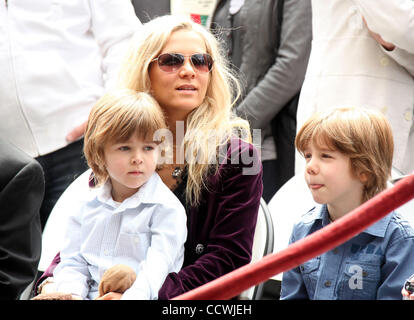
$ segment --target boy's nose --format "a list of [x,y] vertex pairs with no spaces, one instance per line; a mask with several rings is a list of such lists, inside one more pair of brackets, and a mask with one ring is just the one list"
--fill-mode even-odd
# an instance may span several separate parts
[[139,164],[143,162],[143,160],[140,153],[136,153],[132,158],[131,162],[132,160],[132,164],[133,163]]
[[316,160],[311,159],[306,165],[306,172],[309,174],[317,174],[318,172],[318,167],[315,161]]

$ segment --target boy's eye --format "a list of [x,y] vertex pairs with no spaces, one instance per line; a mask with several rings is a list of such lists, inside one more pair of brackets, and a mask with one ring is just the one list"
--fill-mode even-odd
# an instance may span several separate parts
[[118,148],[120,149],[118,150],[123,151],[128,151],[130,148],[127,146],[122,146]]
[[152,146],[145,146],[144,149],[144,151],[151,151],[155,148]]
[[332,158],[331,155],[325,153],[321,155],[323,156],[321,157],[326,158]]
[[305,159],[310,159],[312,157],[311,153],[305,153],[304,156]]

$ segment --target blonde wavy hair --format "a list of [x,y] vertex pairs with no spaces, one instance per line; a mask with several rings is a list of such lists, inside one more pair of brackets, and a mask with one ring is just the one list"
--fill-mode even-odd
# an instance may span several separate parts
[[317,113],[312,116],[303,124],[296,137],[295,144],[299,151],[302,155],[311,141],[320,146],[325,145],[350,157],[351,169],[355,176],[360,177],[363,173],[367,179],[364,183],[363,203],[387,188],[387,181],[391,175],[392,164],[394,145],[392,131],[391,127],[388,121],[382,113],[376,110],[361,108],[338,108],[324,112]]
[[[233,75],[220,44],[214,36],[202,26],[184,17],[167,16],[156,18],[145,24],[137,33],[132,42],[120,71],[118,86],[139,91],[151,93],[151,84],[149,76],[149,68],[151,63],[161,52],[173,32],[180,30],[188,30],[196,32],[204,40],[208,54],[212,56],[214,62],[205,98],[201,105],[191,112],[186,120],[186,130],[183,143],[184,150],[190,150],[197,155],[197,160],[186,164],[188,174],[186,192],[187,202],[193,205],[198,205],[203,188],[207,187],[204,182],[212,167],[217,173],[219,162],[214,160],[217,156],[217,149],[226,144],[234,133],[242,130],[247,141],[251,142],[250,130],[248,122],[235,116],[231,109],[240,95],[240,87],[237,77]],[[211,148],[211,140],[214,139],[216,148]]]
[[105,167],[105,161],[104,148],[108,143],[121,142],[128,140],[133,134],[137,134],[140,139],[145,140],[152,141],[155,132],[160,129],[167,128],[163,112],[157,102],[151,95],[141,92],[137,92],[133,90],[114,90],[103,95],[95,104],[90,112],[84,137],[84,153],[89,166],[93,170],[96,187],[100,185],[108,179],[108,173]]

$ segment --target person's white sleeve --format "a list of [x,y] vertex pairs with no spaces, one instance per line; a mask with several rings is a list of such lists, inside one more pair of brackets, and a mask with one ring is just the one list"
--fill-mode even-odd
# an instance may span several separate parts
[[130,0],[89,0],[92,19],[91,29],[95,38],[101,48],[102,58],[102,68],[105,74],[105,89],[107,90],[113,87],[118,77],[119,67],[122,60],[129,45],[130,40],[134,34],[140,29],[142,25],[135,13],[134,9]]
[[80,232],[81,228],[81,220],[82,210],[80,210],[68,218],[68,223],[63,248],[60,253],[61,262],[57,266],[53,273],[57,293],[58,292],[68,293],[77,295],[83,298],[87,297],[89,290],[88,280],[90,276],[86,261],[82,257],[80,254],[81,236]]
[[171,272],[177,272],[181,269],[184,257],[184,245],[187,235],[186,218],[186,214],[183,207],[163,207],[168,210],[158,210],[154,211],[151,221],[151,244],[147,252],[146,259],[141,263],[137,272],[137,277],[131,288],[125,291],[122,297],[123,300],[153,300],[158,298],[158,292],[164,282],[167,275]]
[[414,53],[410,53],[403,49],[396,47],[395,49],[391,51],[387,51],[387,50],[383,48],[384,53],[388,55],[393,59],[400,65],[403,67],[414,77]]
[[414,54],[414,0],[352,0],[359,9],[362,15],[365,19],[370,30],[380,35],[384,40],[393,44],[397,47]]

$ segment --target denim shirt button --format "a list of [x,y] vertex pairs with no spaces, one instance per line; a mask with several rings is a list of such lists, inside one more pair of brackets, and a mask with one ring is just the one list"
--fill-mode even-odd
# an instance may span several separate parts
[[368,276],[368,272],[367,271],[363,271],[362,274],[363,277],[367,277]]
[[324,284],[325,287],[330,287],[331,286],[331,282],[328,280],[329,281],[325,281]]

